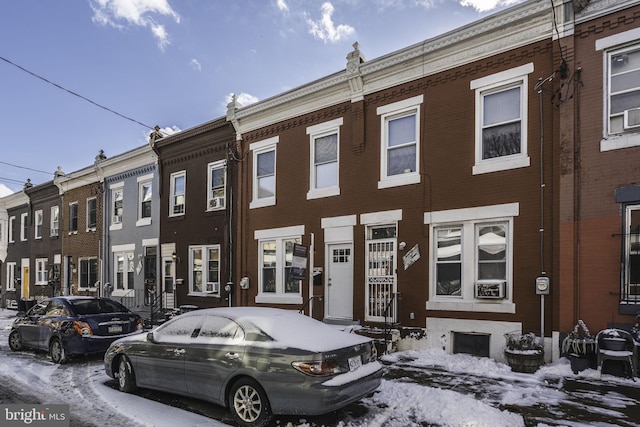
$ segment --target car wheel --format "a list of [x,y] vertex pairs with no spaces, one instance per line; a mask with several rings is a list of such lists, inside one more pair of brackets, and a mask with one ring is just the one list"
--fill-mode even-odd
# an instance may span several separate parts
[[119,358],[118,367],[117,377],[118,381],[118,387],[122,392],[126,392],[128,393],[134,391],[136,387],[135,375],[130,360],[124,355]]
[[268,400],[265,392],[256,381],[248,378],[244,378],[235,382],[230,390],[229,399],[229,405],[233,416],[239,425],[246,427],[264,427],[271,421],[272,415]]
[[10,333],[9,338],[9,346],[12,351],[19,351],[23,349],[23,347],[20,336],[19,332],[16,330],[14,330]]
[[57,364],[61,364],[65,363],[67,359],[65,351],[63,346],[61,342],[58,338],[53,338],[50,343],[49,347],[49,351],[52,362]]

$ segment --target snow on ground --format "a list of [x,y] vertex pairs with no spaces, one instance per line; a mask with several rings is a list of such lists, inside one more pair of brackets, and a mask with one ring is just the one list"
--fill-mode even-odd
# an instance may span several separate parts
[[[384,379],[377,393],[362,400],[361,404],[367,409],[365,414],[338,421],[338,427],[401,427],[425,425],[490,427],[503,426],[516,427],[526,425],[520,414],[496,408],[496,401],[464,393],[462,382],[469,376],[478,376],[486,379],[488,393],[497,398],[502,407],[517,406],[554,405],[567,399],[566,392],[548,385],[549,378],[561,378],[574,376],[566,359],[542,367],[536,374],[514,374],[507,365],[489,359],[460,354],[452,355],[439,350],[397,352],[383,357],[384,363],[419,370],[437,368],[458,374],[458,379],[443,389],[401,379]],[[138,395],[122,393],[111,387],[99,358],[86,363],[53,365],[45,355],[28,352],[13,353],[8,347],[7,339],[15,311],[0,309],[0,356],[3,361],[0,365],[0,383],[22,387],[45,400],[46,404],[69,403],[72,416],[92,421],[97,425],[118,425],[114,419],[107,419],[109,413],[130,420],[130,425],[161,427],[188,426],[220,426],[227,425],[208,417],[160,403]],[[593,410],[610,411],[615,420],[616,408],[638,404],[613,393],[604,393],[602,408]],[[580,374],[587,380],[600,378],[600,371],[588,370]],[[319,425],[312,421],[301,420],[294,424],[287,420],[288,425],[303,427]],[[87,407],[86,403],[73,394],[90,395],[95,402]],[[638,385],[627,379],[612,377],[610,381]],[[69,388],[61,388],[60,383],[69,382]]]

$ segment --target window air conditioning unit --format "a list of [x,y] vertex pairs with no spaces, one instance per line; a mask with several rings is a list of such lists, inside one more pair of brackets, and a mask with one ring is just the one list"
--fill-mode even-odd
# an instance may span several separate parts
[[114,215],[112,218],[112,223],[114,224],[118,224],[122,222],[122,216],[118,215]]
[[475,285],[475,298],[480,299],[504,299],[505,297],[506,282],[502,281],[484,281],[482,282],[477,282]]
[[629,129],[640,128],[640,108],[636,108],[634,109],[624,110],[624,129]]
[[224,198],[222,197],[215,197],[209,200],[209,208],[211,209],[216,208],[220,208],[224,207]]
[[206,292],[209,293],[219,293],[219,283],[215,282],[207,282],[206,285]]

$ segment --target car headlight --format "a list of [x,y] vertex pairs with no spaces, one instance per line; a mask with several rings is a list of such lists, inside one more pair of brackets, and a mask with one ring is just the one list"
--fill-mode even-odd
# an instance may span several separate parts
[[92,329],[88,323],[79,321],[74,321],[73,324],[75,330],[79,335],[84,336],[88,336],[93,335]]
[[309,361],[293,362],[292,365],[295,369],[307,375],[314,376],[326,376],[338,374],[342,372],[336,360],[324,360],[322,361]]

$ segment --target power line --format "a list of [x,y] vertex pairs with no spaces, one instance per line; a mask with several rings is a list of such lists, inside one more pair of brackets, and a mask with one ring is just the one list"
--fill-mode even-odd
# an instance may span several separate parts
[[17,165],[2,161],[0,161],[0,164],[4,164],[9,166],[17,168],[31,171],[45,174],[49,175],[53,175],[53,172],[50,171],[48,172],[23,166]]
[[32,76],[37,78],[51,85],[68,93],[92,104],[98,107],[114,114],[120,117],[140,125],[148,129],[154,129],[154,128],[134,119],[129,117],[109,108],[102,105],[92,100],[66,88],[43,77],[1,56],[0,55],[0,60],[4,61],[9,64]]

